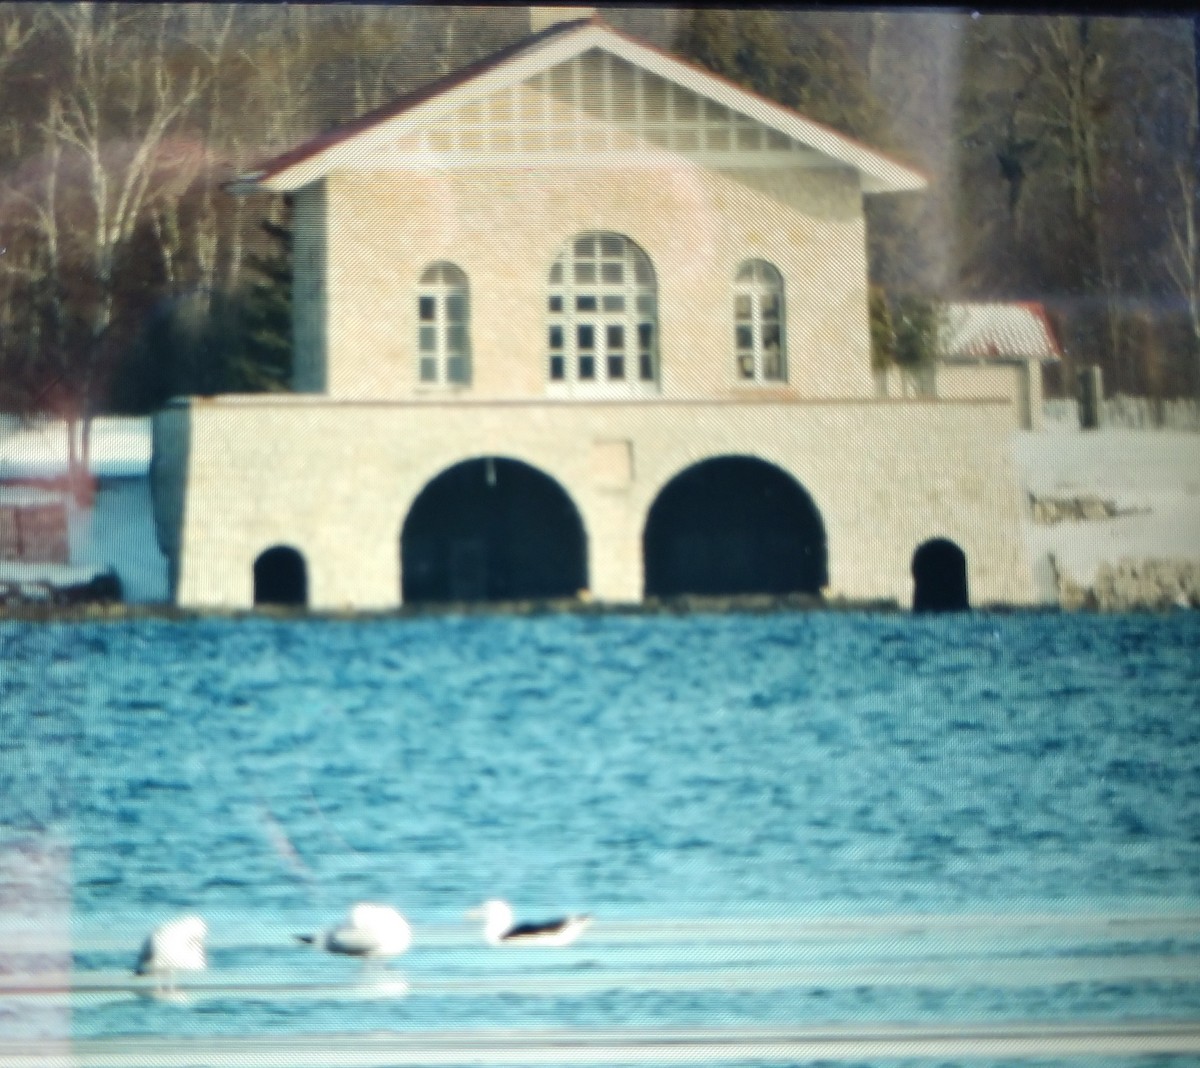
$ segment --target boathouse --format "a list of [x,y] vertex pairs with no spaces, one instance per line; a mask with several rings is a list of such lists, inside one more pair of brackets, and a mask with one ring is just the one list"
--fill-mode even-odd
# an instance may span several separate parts
[[877,397],[870,361],[864,197],[917,193],[926,179],[884,154],[590,18],[556,23],[480,62],[269,161],[234,184],[235,194],[293,196],[295,394],[177,399],[155,417],[156,520],[178,604],[236,608],[269,601],[372,611],[420,601],[577,597],[620,603],[684,593],[800,592],[913,604],[914,563],[936,555],[961,568],[972,601],[1028,602],[1034,594],[1020,530],[1022,504],[1007,445],[1017,417],[1006,398],[892,399]]

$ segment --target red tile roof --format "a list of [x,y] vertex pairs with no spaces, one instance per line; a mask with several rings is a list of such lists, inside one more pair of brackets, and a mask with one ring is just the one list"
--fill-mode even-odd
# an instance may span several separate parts
[[945,320],[942,328],[941,353],[942,359],[981,360],[1019,359],[1052,362],[1061,359],[1062,350],[1043,305],[1037,302],[978,302],[945,304]]

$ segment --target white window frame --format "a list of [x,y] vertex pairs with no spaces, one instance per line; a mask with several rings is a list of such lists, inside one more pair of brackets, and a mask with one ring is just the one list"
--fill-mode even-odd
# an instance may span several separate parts
[[637,244],[622,235],[605,231],[591,231],[575,235],[565,244],[550,270],[547,289],[546,378],[550,395],[639,396],[659,392],[659,363],[657,285],[651,260]]
[[451,263],[440,262],[431,265],[422,273],[417,290],[417,383],[421,388],[468,388],[472,378],[470,334],[470,301],[468,279],[462,269]]
[[733,293],[734,372],[738,383],[763,384],[785,383],[787,379],[786,311],[783,277],[777,268],[766,260],[750,259],[739,264],[735,274]]

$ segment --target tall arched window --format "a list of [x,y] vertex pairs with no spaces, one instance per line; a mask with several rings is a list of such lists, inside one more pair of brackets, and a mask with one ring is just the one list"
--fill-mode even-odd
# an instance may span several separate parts
[[784,328],[783,280],[778,270],[766,261],[754,259],[744,262],[737,270],[734,286],[734,327],[737,376],[742,381],[782,381],[786,379],[786,358]]
[[550,268],[548,295],[547,375],[550,385],[570,390],[595,388],[597,392],[635,392],[651,390],[658,382],[657,298],[654,272],[648,256],[629,239],[614,233],[586,233],[571,239]]
[[419,382],[424,385],[469,385],[471,375],[469,329],[469,289],[466,275],[460,268],[448,263],[439,263],[428,268],[421,276],[418,291],[418,328]]

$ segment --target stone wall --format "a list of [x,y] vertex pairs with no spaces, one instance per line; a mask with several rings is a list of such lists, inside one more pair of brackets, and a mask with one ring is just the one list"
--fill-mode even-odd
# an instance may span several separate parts
[[1100,565],[1092,587],[1082,586],[1055,566],[1055,574],[1061,607],[1070,610],[1095,610],[1111,612],[1145,609],[1200,608],[1200,560],[1124,559]]
[[[871,396],[865,223],[857,174],[841,169],[715,169],[677,159],[621,169],[611,164],[590,169],[485,169],[429,174],[357,173],[332,177],[298,203],[296,246],[302,261],[296,284],[311,297],[297,303],[297,359],[302,389],[324,388],[333,398],[399,400],[438,395],[466,399],[540,399],[547,395],[546,313],[549,269],[572,237],[601,230],[624,235],[647,254],[655,272],[658,298],[660,393],[665,398],[739,397],[765,388],[736,378],[732,286],[738,265],[750,258],[766,259],[780,271],[785,283],[787,382],[769,384],[771,395],[792,398]],[[416,288],[423,271],[435,262],[450,262],[464,271],[469,282],[473,379],[469,387],[424,385],[418,381]],[[644,392],[639,382],[576,384],[575,396],[629,396]],[[326,284],[322,303],[313,282],[323,271]]]
[[840,401],[817,403],[750,402],[558,403],[549,402],[439,403],[338,402],[298,395],[178,402],[156,416],[155,487],[160,543],[173,563],[175,600],[183,606],[246,607],[252,603],[252,562],[268,547],[287,544],[301,551],[308,566],[310,601],[314,608],[387,609],[400,599],[400,532],[417,494],[436,476],[460,461],[491,455],[524,461],[555,480],[575,504],[585,528],[590,595],[600,602],[640,602],[643,590],[642,537],[650,507],[670,480],[698,461],[719,456],[754,456],[790,474],[811,495],[826,528],[831,598],[910,603],[913,550],[932,537],[950,538],[966,552],[972,603],[1031,603],[1034,585],[1019,530],[1024,506],[1006,442],[1013,428],[1013,412],[1007,403]]

